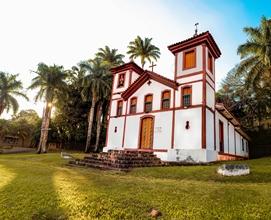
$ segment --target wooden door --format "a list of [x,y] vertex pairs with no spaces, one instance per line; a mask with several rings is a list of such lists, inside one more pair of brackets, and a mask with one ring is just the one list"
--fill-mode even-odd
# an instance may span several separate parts
[[219,121],[219,142],[220,152],[224,152],[224,133],[223,122],[221,121]]
[[146,117],[148,118],[143,118],[141,121],[140,141],[140,148],[143,149],[152,149],[153,141],[153,118],[151,117]]

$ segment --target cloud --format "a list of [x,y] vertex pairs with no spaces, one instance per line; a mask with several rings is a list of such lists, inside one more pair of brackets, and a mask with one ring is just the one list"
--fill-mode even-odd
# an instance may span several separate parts
[[[35,70],[39,62],[62,65],[67,69],[82,60],[92,58],[98,49],[107,45],[113,48],[118,48],[121,53],[126,53],[128,43],[138,35],[145,37],[153,37],[153,43],[161,49],[161,57],[155,70],[165,76],[173,78],[173,56],[166,47],[171,44],[192,36],[194,31],[194,23],[200,22],[200,31],[210,30],[221,48],[224,55],[217,63],[217,80],[221,79],[224,74],[239,60],[234,51],[236,46],[228,24],[224,20],[225,12],[215,10],[199,1],[174,1],[142,0],[138,1],[116,0],[107,1],[71,0],[29,0],[21,1],[10,0],[0,2],[0,25],[1,29],[0,54],[0,70],[12,73],[20,73],[20,78],[23,82],[25,87],[29,86],[34,75],[30,70]],[[20,109],[34,108],[41,115],[43,106],[39,101],[36,105],[33,101],[27,102],[19,98]],[[29,97],[33,100],[36,91],[28,92]],[[128,61],[128,55],[125,60]]]

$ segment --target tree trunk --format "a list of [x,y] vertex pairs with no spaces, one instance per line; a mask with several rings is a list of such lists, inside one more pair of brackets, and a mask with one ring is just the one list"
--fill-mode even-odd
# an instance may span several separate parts
[[87,153],[89,151],[91,142],[91,138],[92,130],[94,115],[96,100],[95,94],[94,96],[93,94],[91,106],[89,113],[88,125],[87,138],[85,149],[85,153]]
[[96,137],[95,150],[93,151],[97,152],[99,146],[99,142],[101,130],[102,122],[102,112],[103,108],[102,107],[102,103],[100,102],[98,107],[97,118],[97,126]]
[[47,104],[46,102],[46,106],[43,115],[42,121],[41,132],[39,144],[38,148],[37,153],[46,153],[47,151],[47,144],[48,134],[50,119],[51,113],[51,109],[52,109],[48,102]]
[[1,101],[0,104],[0,117],[3,112],[4,112],[5,106]]

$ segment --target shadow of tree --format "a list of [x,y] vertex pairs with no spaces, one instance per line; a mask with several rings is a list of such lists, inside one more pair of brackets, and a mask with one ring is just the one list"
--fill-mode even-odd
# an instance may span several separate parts
[[[7,175],[11,174],[13,175],[13,179],[0,189],[0,213],[1,219],[65,219],[65,213],[59,206],[59,201],[53,183],[53,177],[55,170],[55,168],[36,162],[29,157],[27,160],[16,160],[10,159],[0,160],[0,164],[4,169]],[[41,155],[41,162],[43,159]]]

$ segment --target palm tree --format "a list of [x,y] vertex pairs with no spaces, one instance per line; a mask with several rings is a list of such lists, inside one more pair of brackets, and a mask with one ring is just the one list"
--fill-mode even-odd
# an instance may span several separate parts
[[271,19],[266,19],[266,17],[262,17],[260,27],[244,27],[244,31],[248,36],[247,42],[239,46],[237,51],[240,56],[242,60],[237,70],[237,75],[242,75],[246,77],[247,84],[251,85],[252,84],[256,84],[262,82],[262,77],[266,77],[267,75],[270,80],[271,74]]
[[39,89],[34,101],[41,100],[45,100],[45,106],[43,112],[41,131],[40,139],[37,152],[42,153],[40,152],[46,153],[47,149],[46,146],[48,137],[48,133],[50,120],[52,107],[55,102],[63,95],[67,87],[65,80],[67,76],[67,72],[65,72],[62,66],[52,65],[54,66],[49,66],[41,62],[38,66],[37,71],[33,71],[38,75],[32,79],[32,83],[28,89]]
[[128,52],[127,52],[130,56],[129,58],[133,60],[139,57],[141,61],[142,68],[144,68],[144,66],[146,62],[146,60],[150,62],[153,60],[157,61],[158,58],[160,58],[160,49],[152,44],[151,45],[152,38],[145,38],[143,41],[140,36],[136,36],[138,37],[133,41],[130,42],[128,46]]
[[85,152],[88,152],[90,150],[92,129],[94,118],[95,108],[97,104],[103,97],[108,95],[108,91],[112,90],[111,89],[111,75],[108,71],[103,65],[101,59],[97,58],[93,60],[86,61],[81,63],[78,65],[88,73],[84,79],[83,82],[82,98],[86,100],[89,96],[90,93],[91,97],[91,106],[89,111],[88,122],[87,140],[86,143]]
[[117,53],[118,50],[116,49],[112,49],[112,50],[107,46],[104,47],[106,48],[99,48],[98,52],[96,53],[96,57],[100,59],[101,59],[102,63],[106,68],[110,69],[110,68],[118,66],[124,63],[123,61],[124,55],[120,54]]
[[18,111],[19,105],[15,97],[13,96],[20,96],[28,100],[27,96],[23,93],[20,91],[23,89],[22,82],[16,79],[19,75],[14,75],[3,72],[0,72],[0,116],[6,108],[7,112],[9,112],[11,108],[15,114]]

